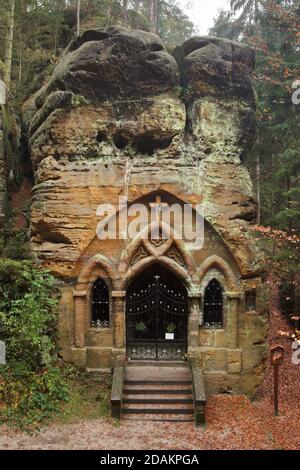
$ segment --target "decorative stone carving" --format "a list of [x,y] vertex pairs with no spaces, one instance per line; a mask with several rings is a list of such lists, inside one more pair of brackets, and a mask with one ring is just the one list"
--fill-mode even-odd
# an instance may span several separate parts
[[178,264],[186,269],[187,269],[186,265],[182,256],[179,252],[177,248],[173,245],[169,251],[168,250],[167,256],[170,258],[175,260]]
[[167,240],[163,238],[158,238],[160,239],[151,239],[150,242],[155,248],[158,248],[162,246],[166,243]]
[[130,265],[133,266],[143,259],[147,258],[149,255],[145,249],[145,248],[141,246],[132,258],[131,261]]

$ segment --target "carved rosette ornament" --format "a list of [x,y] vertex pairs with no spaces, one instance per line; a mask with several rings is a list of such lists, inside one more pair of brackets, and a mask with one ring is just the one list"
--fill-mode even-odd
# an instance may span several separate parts
[[169,251],[168,252],[166,256],[167,256],[170,258],[175,260],[178,264],[186,269],[187,269],[186,265],[182,256],[179,252],[177,248],[173,245]]
[[132,258],[131,261],[130,265],[133,266],[139,262],[143,259],[147,258],[149,255],[145,249],[144,247],[140,246],[139,248]]

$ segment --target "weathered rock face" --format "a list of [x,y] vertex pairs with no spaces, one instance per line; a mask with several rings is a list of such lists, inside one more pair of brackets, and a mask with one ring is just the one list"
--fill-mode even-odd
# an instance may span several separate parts
[[57,90],[71,91],[76,94],[80,94],[96,103],[118,98],[125,99],[130,99],[153,96],[164,92],[177,85],[179,80],[178,66],[174,58],[167,53],[163,44],[158,37],[153,34],[140,31],[130,32],[126,30],[111,28],[104,32],[88,32],[71,44],[50,80],[46,93]]
[[[116,273],[113,290],[120,292],[125,275],[123,256],[128,250],[126,239],[99,243],[95,234],[99,219],[96,214],[98,205],[106,202],[117,206],[119,195],[127,195],[130,202],[144,198],[150,200],[157,191],[182,203],[202,204],[207,225],[204,249],[191,254],[195,266],[188,268],[193,281],[193,289],[199,290],[205,278],[207,259],[222,259],[233,270],[237,285],[227,286],[227,291],[241,289],[228,307],[228,324],[223,335],[200,330],[197,350],[205,371],[211,375],[210,391],[229,388],[238,391],[245,389],[252,395],[262,373],[261,364],[267,350],[260,345],[254,346],[266,333],[265,309],[260,307],[261,323],[247,316],[247,322],[237,317],[245,313],[242,294],[250,287],[260,289],[263,260],[249,229],[257,210],[252,182],[242,159],[256,138],[255,96],[250,77],[254,62],[253,52],[242,44],[215,38],[193,38],[175,50],[175,58],[166,51],[159,37],[149,33],[111,28],[103,31],[88,31],[71,43],[49,81],[24,107],[35,174],[35,184],[32,211],[32,247],[38,257],[53,273],[74,284],[88,260],[99,254],[107,259]],[[70,347],[76,339],[75,309],[79,308],[77,318],[87,315],[92,276],[79,287],[87,294],[85,300],[72,297],[71,290],[65,288],[62,304],[61,323],[66,357],[71,357]],[[124,330],[124,313],[117,302],[114,324],[108,344],[98,345],[106,359],[112,355],[112,348],[122,349]],[[80,331],[77,350],[72,353],[79,365],[88,363],[84,333]],[[252,364],[248,352],[250,343],[255,350],[256,364]],[[235,331],[239,323],[241,330],[240,342]],[[235,386],[236,374],[240,374],[239,385]],[[80,324],[87,325],[87,317]],[[215,371],[224,369],[219,376]],[[75,322],[75,330],[69,326]]]
[[[184,193],[193,193],[191,200],[204,202],[206,216],[222,234],[235,253],[241,269],[246,274],[248,270],[260,270],[260,260],[245,231],[248,221],[255,220],[256,204],[250,177],[241,162],[243,154],[255,137],[254,94],[249,75],[254,62],[253,53],[244,45],[211,38],[193,38],[175,51],[181,71],[181,80],[178,67],[173,57],[166,52],[159,38],[149,33],[110,29],[105,31],[91,31],[74,41],[67,50],[46,87],[27,106],[32,159],[36,169],[37,194],[48,193],[45,202],[48,206],[53,196],[55,201],[54,212],[42,209],[48,228],[49,237],[68,239],[70,244],[65,248],[76,260],[82,248],[78,246],[76,232],[68,230],[74,225],[70,209],[68,224],[65,218],[58,222],[58,192],[64,206],[65,185],[72,195],[72,205],[75,209],[74,195],[79,194],[73,188],[93,188],[95,204],[103,199],[96,194],[113,175],[116,186],[116,194],[123,190],[124,165],[127,158],[132,159],[132,188],[140,177],[139,166],[151,166],[153,173],[158,172],[162,184],[170,184],[168,173],[178,174],[178,167],[185,166],[186,178],[178,177]],[[33,210],[33,234],[39,234],[40,203],[38,195]],[[87,232],[93,231],[96,223],[93,207],[88,221],[84,220],[82,238],[86,239]],[[39,251],[49,253],[48,240],[39,239]],[[86,203],[80,194],[80,205]],[[57,247],[53,247],[52,256],[57,252]]]
[[251,104],[255,104],[255,96],[250,76],[255,64],[255,58],[254,51],[247,46],[239,42],[231,41],[224,39],[204,37],[196,37],[187,41],[175,50],[175,55],[180,65],[181,75],[183,82],[185,86],[191,86],[196,96],[211,96],[216,98],[239,99]]
[[[237,125],[232,122],[223,130],[226,136],[229,129],[228,140],[234,131],[238,131],[233,141],[235,145],[239,143],[241,151],[238,157],[243,158],[243,152],[247,152],[252,147],[256,134],[256,125],[255,108],[256,96],[251,80],[251,73],[255,64],[254,51],[247,46],[237,42],[216,38],[192,38],[175,50],[175,55],[178,61],[183,85],[187,91],[186,98],[188,113],[188,124],[195,139],[199,137],[199,131],[207,122],[206,116],[211,119],[215,110],[212,102],[219,105],[217,120],[227,122],[226,115],[232,115]],[[212,139],[204,134],[205,143],[210,144]],[[210,148],[206,147],[205,153],[210,153]],[[200,131],[200,136],[204,135]]]

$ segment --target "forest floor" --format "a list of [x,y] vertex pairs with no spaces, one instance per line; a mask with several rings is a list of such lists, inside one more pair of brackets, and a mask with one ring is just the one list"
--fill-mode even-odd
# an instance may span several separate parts
[[207,406],[207,423],[205,428],[196,428],[190,423],[166,423],[148,422],[138,423],[127,420],[118,425],[103,413],[100,419],[95,411],[95,395],[92,407],[88,403],[88,396],[78,397],[81,401],[81,408],[86,410],[84,420],[78,412],[76,397],[73,404],[69,405],[59,420],[33,435],[13,430],[5,426],[0,426],[0,449],[73,450],[77,449],[102,450],[176,450],[243,449],[283,449],[287,450],[300,449],[300,366],[292,365],[291,354],[291,340],[279,335],[281,331],[289,332],[289,327],[283,317],[274,310],[268,337],[271,344],[278,342],[278,336],[285,349],[285,362],[280,371],[280,415],[275,417],[273,411],[272,393],[273,387],[273,375],[272,366],[268,366],[264,380],[259,389],[255,400],[251,402],[243,396],[221,395],[209,398]]

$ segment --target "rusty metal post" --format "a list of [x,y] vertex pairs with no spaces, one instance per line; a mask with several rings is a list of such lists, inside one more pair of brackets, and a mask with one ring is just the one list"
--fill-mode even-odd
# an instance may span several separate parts
[[278,365],[274,365],[274,412],[275,416],[278,416],[279,412],[279,370],[279,365],[277,364]]
[[280,345],[276,345],[271,348],[271,363],[274,369],[274,412],[275,416],[278,416],[279,412],[279,368],[284,362],[284,348]]

